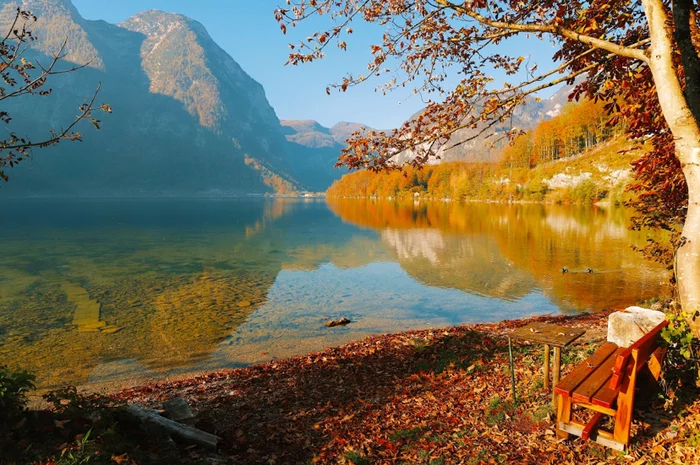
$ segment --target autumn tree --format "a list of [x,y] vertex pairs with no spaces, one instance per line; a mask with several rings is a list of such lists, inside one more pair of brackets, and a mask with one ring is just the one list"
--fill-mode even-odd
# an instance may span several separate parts
[[[411,163],[417,166],[428,162],[456,131],[469,128],[473,138],[500,128],[500,134],[513,136],[518,130],[502,131],[514,111],[536,92],[563,82],[577,83],[569,98],[577,99],[584,96],[594,101],[603,100],[614,124],[623,116],[628,120],[630,134],[637,139],[646,138],[661,149],[673,152],[688,184],[687,212],[676,261],[678,289],[683,308],[692,315],[690,323],[695,333],[700,335],[700,262],[700,46],[700,8],[695,0],[542,0],[527,2],[516,0],[467,0],[459,3],[448,0],[292,0],[275,12],[283,32],[312,17],[329,16],[329,27],[292,46],[289,61],[292,65],[321,59],[332,44],[346,50],[354,21],[364,21],[382,26],[385,32],[371,48],[372,57],[364,74],[349,74],[334,86],[343,91],[367,80],[369,76],[391,76],[380,88],[386,92],[401,86],[411,86],[429,100],[424,113],[391,132],[372,131],[351,136],[339,162],[351,168],[365,167],[376,170],[391,168],[395,153],[410,150],[414,153]],[[554,67],[541,71],[522,56],[510,56],[503,45],[516,37],[530,36],[555,44]],[[512,79],[496,87],[492,71],[501,70]],[[460,77],[457,85],[447,86],[449,74]]]
[[[30,12],[18,8],[5,36],[0,41],[0,75],[2,79],[0,86],[0,102],[31,96],[46,96],[52,94],[52,89],[47,86],[49,79],[53,76],[76,71],[90,64],[58,68],[59,63],[65,58],[67,42],[65,39],[60,47],[50,58],[47,63],[42,64],[39,60],[31,60],[29,56],[35,37],[31,31],[31,27],[38,19]],[[101,122],[92,114],[96,110],[111,112],[110,106],[106,104],[97,106],[95,102],[99,91],[99,85],[92,97],[79,105],[77,115],[63,128],[49,129],[47,136],[37,140],[12,130],[10,124],[14,119],[6,109],[0,109],[0,118],[7,128],[6,134],[0,142],[0,177],[5,181],[9,181],[4,169],[15,165],[30,156],[31,149],[44,148],[57,144],[63,140],[78,141],[82,140],[82,134],[74,130],[80,121],[89,120],[98,130]],[[23,105],[30,105],[30,102],[22,102]]]
[[533,168],[541,163],[572,156],[577,155],[612,137],[617,128],[606,125],[608,118],[601,102],[584,101],[576,105],[572,104],[567,105],[561,114],[549,120],[543,121],[534,129],[518,136],[504,150],[501,163],[506,167],[526,167]]

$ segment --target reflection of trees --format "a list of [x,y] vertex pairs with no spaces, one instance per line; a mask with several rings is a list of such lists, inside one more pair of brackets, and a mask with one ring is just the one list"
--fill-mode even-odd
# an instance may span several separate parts
[[[605,308],[619,308],[658,295],[660,283],[666,274],[658,265],[644,260],[643,256],[631,249],[631,245],[641,246],[645,239],[643,234],[629,231],[626,226],[628,218],[624,210],[577,209],[567,214],[568,208],[549,206],[537,216],[518,213],[517,209],[506,209],[503,214],[509,230],[515,234],[505,234],[502,227],[494,228],[495,237],[503,254],[518,267],[528,269],[541,283],[545,293],[562,305],[584,310],[595,310]],[[564,274],[559,271],[564,267],[575,272]],[[593,274],[582,273],[588,267],[594,270]]]
[[[454,288],[495,297],[519,297],[537,286],[564,308],[591,310],[624,306],[658,294],[661,269],[645,260],[630,248],[631,244],[640,245],[645,240],[641,234],[626,230],[627,213],[620,209],[605,210],[590,208],[575,208],[536,204],[509,205],[488,203],[465,204],[461,203],[390,202],[367,199],[328,199],[329,208],[344,220],[357,225],[382,230],[383,241],[392,248],[403,268],[413,276],[429,285]],[[587,267],[596,271],[592,274],[578,273]],[[560,271],[563,266],[573,271],[564,275]]]

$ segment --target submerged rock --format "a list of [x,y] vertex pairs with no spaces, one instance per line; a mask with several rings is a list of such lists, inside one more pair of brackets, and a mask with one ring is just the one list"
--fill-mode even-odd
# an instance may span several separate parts
[[351,323],[351,320],[347,318],[343,317],[344,318],[330,320],[325,323],[324,322],[324,326],[329,327],[343,326],[347,325]]
[[122,330],[123,328],[119,326],[113,325],[108,325],[101,328],[100,329],[101,332],[107,334],[113,334],[118,332]]

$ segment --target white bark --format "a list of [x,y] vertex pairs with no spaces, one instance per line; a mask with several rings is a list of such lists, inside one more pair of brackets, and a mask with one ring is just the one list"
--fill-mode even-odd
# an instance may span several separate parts
[[[682,234],[682,244],[677,251],[676,266],[678,290],[683,310],[692,314],[700,311],[700,164],[685,164],[684,171],[689,189],[689,205],[686,219]],[[694,315],[688,321],[695,335],[700,335],[700,319]],[[695,149],[695,159],[700,155],[700,144]]]
[[[649,25],[651,43],[648,51],[649,55],[648,64],[653,75],[663,114],[675,138],[676,154],[682,165],[688,186],[689,202],[687,217],[682,234],[682,244],[677,252],[676,267],[679,294],[683,310],[693,315],[700,310],[700,126],[689,107],[682,89],[677,70],[673,62],[673,36],[661,0],[641,0]],[[700,336],[700,319],[692,317],[689,322],[695,334]]]

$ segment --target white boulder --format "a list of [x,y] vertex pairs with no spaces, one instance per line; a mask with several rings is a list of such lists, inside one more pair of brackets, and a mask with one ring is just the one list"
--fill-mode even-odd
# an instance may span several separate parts
[[622,347],[628,347],[665,320],[665,314],[662,312],[633,306],[621,311],[610,314],[608,321],[608,334],[607,341]]

